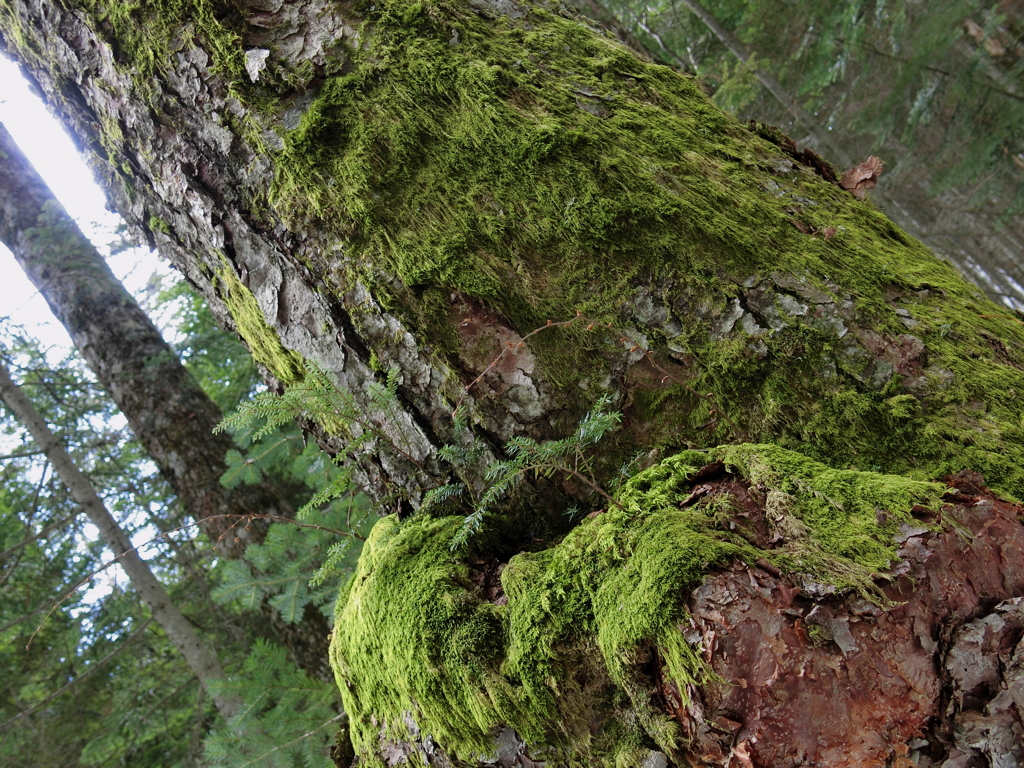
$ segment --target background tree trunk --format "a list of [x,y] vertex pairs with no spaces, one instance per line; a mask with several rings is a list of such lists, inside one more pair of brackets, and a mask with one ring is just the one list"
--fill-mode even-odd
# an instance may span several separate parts
[[229,719],[238,711],[241,701],[217,690],[215,686],[226,678],[217,656],[202,640],[192,625],[177,607],[105,506],[86,476],[81,472],[29,400],[12,380],[5,366],[0,366],[0,397],[29,432],[50,461],[76,501],[99,531],[101,537],[131,581],[132,585],[151,612],[154,618],[204,687],[212,695],[218,710],[225,719]]
[[[758,22],[765,9],[746,3],[740,29],[729,29],[714,14],[735,19],[735,8],[727,2],[648,5],[613,1],[606,4],[622,15],[626,25],[656,45],[661,55],[691,71],[714,69],[715,59],[699,41],[709,29],[729,53],[745,64],[755,54],[758,60],[752,71],[768,92],[739,109],[736,115],[782,126],[800,141],[846,169],[873,153],[886,161],[886,173],[871,197],[901,227],[958,268],[998,304],[1024,308],[1024,234],[1011,210],[1019,193],[1018,163],[1007,149],[1016,144],[983,129],[988,121],[975,111],[985,100],[932,104],[936,88],[917,91],[928,116],[917,127],[882,109],[886,117],[869,130],[857,114],[866,104],[892,103],[893,90],[906,85],[905,70],[924,78],[942,75],[947,90],[954,73],[973,72],[971,86],[962,87],[1002,100],[986,104],[1012,125],[1005,108],[1021,98],[1003,70],[1012,68],[1024,49],[1017,48],[1002,59],[988,57],[979,43],[961,30],[965,26],[981,34],[971,15],[987,18],[990,11],[968,3],[951,5],[930,17],[948,23],[945,35],[921,35],[922,16],[901,6],[900,13],[875,17],[880,26],[902,15],[889,40],[890,50],[877,50],[879,30],[874,28],[874,43],[864,39],[868,24],[862,14],[845,33],[794,6],[765,26]],[[831,40],[838,48],[833,64],[839,79],[824,89],[814,67],[813,38]],[[1020,26],[1019,14],[1006,3],[998,11],[1005,14],[992,33],[1003,38]],[[947,178],[952,154],[960,164],[985,167],[969,183],[962,172],[952,186]],[[798,102],[795,93],[821,106],[820,117],[811,116]],[[922,54],[907,58],[913,48],[931,43],[932,65],[926,66]],[[611,12],[591,1],[586,10],[597,18],[610,18]],[[978,140],[1008,147],[999,156],[979,148]],[[971,142],[958,135],[954,123],[973,125]],[[774,68],[789,85],[781,84],[767,69]],[[989,62],[982,75],[975,57]],[[751,32],[746,46],[736,36]],[[701,21],[691,26],[687,10]],[[881,143],[876,131],[887,136]]]
[[[4,127],[0,127],[0,236],[71,337],[74,344],[126,418],[134,434],[171,485],[185,509],[215,545],[231,558],[241,558],[249,544],[263,542],[268,518],[293,518],[294,512],[267,482],[227,489],[219,481],[226,468],[225,455],[235,446],[228,434],[214,432],[223,415],[182,364],[177,355],[46,186]],[[325,660],[329,627],[323,615],[311,605],[297,624],[286,623],[267,603],[262,608],[272,635],[290,651],[302,669],[322,679],[331,679]]]
[[[378,523],[348,589],[341,596],[331,656],[350,718],[355,753],[388,766],[419,755],[432,764],[667,765],[704,755],[721,764],[781,764],[770,746],[824,760],[798,743],[800,720],[759,696],[728,698],[716,690],[709,668],[742,685],[754,672],[723,667],[723,645],[755,607],[739,595],[727,602],[740,613],[700,613],[699,589],[711,588],[733,561],[780,579],[767,625],[810,653],[820,647],[841,680],[846,653],[876,653],[885,633],[854,634],[857,652],[829,622],[849,606],[866,624],[917,620],[882,609],[895,597],[874,580],[900,578],[901,544],[952,527],[961,509],[930,481],[967,470],[983,472],[996,497],[1024,496],[1024,329],[873,208],[835,185],[834,170],[761,125],[748,130],[714,108],[692,80],[650,63],[560,5],[410,3],[395,0],[359,7],[261,2],[138,8],[101,4],[90,12],[16,1],[0,17],[4,42],[94,159],[117,207],[209,300],[215,313],[245,339],[277,388],[300,401],[319,376],[329,379],[337,408],[305,410],[327,448],[347,456],[360,483],[388,511],[410,514],[427,494],[458,481],[469,489],[450,509]],[[509,439],[520,445],[572,435],[574,427],[600,397],[622,412],[622,428],[581,459],[585,482],[567,472],[529,474],[493,511],[469,549],[453,556],[451,544]],[[922,703],[847,721],[871,744],[863,760],[905,759],[918,732],[946,709],[941,690],[952,690],[953,672],[938,663],[957,641],[946,633],[1020,591],[1015,580],[993,586],[961,613],[935,591],[939,607],[913,625],[939,680],[922,683]],[[779,673],[767,687],[798,691],[806,670],[779,647]],[[592,486],[609,489],[623,465],[650,468],[619,490],[613,505]],[[939,760],[960,748],[928,731],[927,748]],[[563,538],[572,504],[597,512]],[[693,724],[701,719],[723,737],[720,756]]]

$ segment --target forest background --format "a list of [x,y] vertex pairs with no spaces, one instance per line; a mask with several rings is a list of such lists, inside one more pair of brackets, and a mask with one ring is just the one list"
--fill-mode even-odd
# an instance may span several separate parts
[[[215,543],[204,538],[77,353],[57,354],[6,317],[2,329],[6,363],[182,609],[220,659],[243,706],[227,723],[141,603],[51,468],[15,419],[4,410],[0,535],[0,762],[9,766],[201,765],[330,766],[328,751],[340,713],[340,701],[328,674],[308,673],[273,640],[260,606],[269,605],[285,623],[298,623],[310,609],[330,620],[333,596],[358,554],[358,547],[340,548],[335,530],[365,531],[375,514],[353,488],[339,489],[340,470],[293,425],[281,425],[254,441],[258,424],[237,429],[224,486],[270,481],[295,510],[315,502],[296,524],[272,521],[262,543],[249,546],[244,560],[222,557]],[[1024,310],[1024,183],[1024,4],[1011,2],[823,2],[768,0],[707,2],[704,7],[735,40],[723,39],[682,0],[659,3],[610,2],[581,9],[608,19],[664,63],[700,76],[718,105],[742,118],[768,122],[829,158],[832,144],[858,162],[874,153],[888,164],[874,198],[896,221],[955,263],[1000,304]],[[230,413],[260,389],[259,372],[243,345],[218,329],[201,301],[183,283],[163,280],[139,299],[163,321],[181,359],[224,413]],[[330,500],[321,494],[332,487],[341,494]]]

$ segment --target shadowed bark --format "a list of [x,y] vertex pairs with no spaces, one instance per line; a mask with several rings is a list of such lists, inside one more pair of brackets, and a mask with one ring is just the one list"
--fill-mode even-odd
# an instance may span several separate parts
[[[373,765],[681,765],[714,748],[669,699],[722,715],[719,764],[782,765],[801,747],[808,708],[797,717],[762,696],[730,702],[709,669],[734,670],[683,617],[715,634],[721,618],[694,597],[732,561],[776,570],[772,612],[826,629],[785,634],[814,660],[847,592],[900,569],[899,525],[913,521],[919,493],[941,512],[934,480],[965,470],[983,472],[998,499],[1024,496],[1024,328],[874,209],[837,186],[828,163],[790,151],[786,138],[764,126],[743,127],[714,108],[692,80],[641,58],[558,3],[379,1],[369,6],[272,1],[118,13],[66,12],[60,5],[19,0],[0,24],[4,40],[94,160],[120,212],[178,265],[269,371],[272,386],[297,398],[324,373],[337,407],[306,412],[323,446],[346,456],[362,486],[392,516],[378,523],[339,605],[331,656],[350,721],[351,752]],[[494,502],[469,550],[452,553],[453,535],[488,486],[487,472],[509,442],[565,438],[600,397],[622,413],[622,428],[581,460],[589,474],[528,473],[513,493]],[[700,505],[711,477],[693,462],[721,444],[779,463],[763,507],[776,531],[728,524],[732,501]],[[939,717],[945,670],[899,713],[858,720],[877,744],[866,764],[917,749],[902,716]],[[937,592],[925,622],[970,623],[1021,588],[1003,576],[991,591],[958,614],[950,593]],[[416,516],[429,492],[460,483],[468,490],[447,506]],[[956,582],[971,583],[978,559],[957,552]],[[882,601],[872,621],[904,623],[911,617]],[[650,469],[607,497],[622,467]],[[961,527],[952,511],[933,522],[937,538]],[[769,732],[785,759],[752,741]],[[938,760],[953,750],[938,737],[927,742]],[[779,663],[796,692],[807,680]],[[787,615],[783,592],[806,602]],[[998,525],[1020,527],[1005,504]],[[839,502],[814,483],[844,487]],[[876,689],[893,673],[874,665]],[[396,397],[380,396],[390,370]],[[920,664],[941,662],[937,644]],[[884,651],[863,640],[865,659]]]

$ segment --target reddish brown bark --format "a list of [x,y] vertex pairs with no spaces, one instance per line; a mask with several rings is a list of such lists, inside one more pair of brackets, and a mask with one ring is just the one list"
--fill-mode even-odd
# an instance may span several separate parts
[[[700,646],[720,680],[702,688],[690,705],[681,705],[678,691],[658,685],[666,706],[692,737],[690,756],[702,765],[784,766],[797,765],[860,766],[1019,765],[1021,760],[1024,644],[1024,612],[1019,595],[1024,594],[1024,508],[994,497],[975,474],[951,478],[951,493],[939,519],[904,527],[899,552],[901,562],[888,579],[877,582],[889,606],[854,595],[815,600],[774,569],[735,565],[711,575],[690,597],[691,626],[682,629]],[[756,540],[758,510],[741,484],[730,478],[717,480],[709,492],[728,492],[744,505],[742,524]]]

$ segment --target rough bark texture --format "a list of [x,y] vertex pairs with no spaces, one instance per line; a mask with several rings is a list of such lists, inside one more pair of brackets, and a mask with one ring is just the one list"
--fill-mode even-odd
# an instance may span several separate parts
[[[171,485],[183,508],[227,557],[240,558],[249,544],[261,542],[267,527],[266,519],[249,515],[289,518],[293,512],[268,483],[225,489],[218,480],[226,469],[225,454],[234,446],[229,435],[213,433],[223,415],[183,365],[152,322],[112,273],[108,265],[63,209],[4,128],[0,124],[0,236],[68,332],[80,353],[127,419],[134,434]],[[274,637],[285,644],[308,673],[330,680],[330,672],[324,661],[329,627],[320,612],[308,611],[297,627],[284,622],[269,605],[263,606]]]
[[[657,674],[709,709],[725,696],[679,630],[690,594],[714,566],[763,560],[802,589],[801,621],[837,615],[843,589],[862,589],[899,559],[894,537],[924,496],[939,540],[956,515],[942,512],[933,480],[965,470],[981,471],[1000,498],[1024,497],[1024,328],[875,210],[838,187],[828,164],[790,151],[786,138],[764,126],[743,127],[713,107],[693,81],[643,59],[557,3],[379,1],[367,6],[312,2],[106,4],[74,9],[41,0],[18,0],[0,9],[2,39],[90,153],[121,214],[167,254],[250,346],[276,385],[300,394],[318,368],[338,394],[336,411],[307,413],[325,447],[349,454],[359,481],[395,517],[380,521],[340,602],[331,652],[360,761],[379,766],[423,758],[432,765],[656,765],[685,761],[697,747],[657,697]],[[615,506],[564,472],[525,482],[501,504],[468,553],[453,555],[450,544],[472,502],[413,516],[428,492],[451,480],[482,493],[487,469],[510,438],[561,439],[602,395],[624,414],[623,428],[597,448],[588,481],[605,486],[630,458],[651,469],[628,483]],[[702,463],[680,449],[746,442],[769,444],[716,449],[735,476],[757,486],[757,459],[773,466],[766,502],[776,531],[755,545],[722,521],[725,508],[689,498]],[[779,709],[752,697],[739,725],[795,746],[805,718],[760,724]],[[944,608],[952,626],[982,617],[1017,588],[1000,582],[967,613]],[[730,746],[734,764],[791,764],[742,735]],[[880,712],[877,750],[910,748],[906,729]],[[596,513],[564,537],[571,502]],[[437,455],[443,445],[462,446],[470,458],[448,463]],[[389,369],[398,377],[395,400],[380,398]],[[936,694],[929,705],[907,703],[904,715],[945,707]],[[994,726],[1008,712],[1002,703],[981,712]],[[923,612],[956,595],[939,591]],[[814,653],[815,629],[797,655]]]
[[[684,707],[670,685],[660,684],[659,693],[695,742],[692,755],[704,764],[865,766],[870,765],[1018,765],[1022,756],[1019,661],[1022,648],[1020,595],[1024,589],[1024,509],[994,497],[977,477],[966,475],[951,479],[951,491],[938,521],[929,514],[922,525],[904,525],[898,540],[900,562],[880,589],[890,603],[888,608],[859,596],[813,599],[773,569],[737,565],[711,576],[689,598],[691,640],[701,648],[720,680],[703,688],[697,700]],[[735,494],[745,502],[739,523],[764,527],[765,512],[735,480],[718,479],[706,492]]]
[[227,468],[223,456],[234,446],[229,436],[213,432],[223,415],[178,359],[177,355],[53,196],[4,128],[0,125],[0,236],[66,329],[85,360],[129,422],[132,432],[150,454],[186,509],[228,556],[239,557],[265,526],[260,520],[254,526],[238,525],[244,514],[289,515],[288,508],[269,487],[243,485],[230,491],[219,484],[219,478]]

